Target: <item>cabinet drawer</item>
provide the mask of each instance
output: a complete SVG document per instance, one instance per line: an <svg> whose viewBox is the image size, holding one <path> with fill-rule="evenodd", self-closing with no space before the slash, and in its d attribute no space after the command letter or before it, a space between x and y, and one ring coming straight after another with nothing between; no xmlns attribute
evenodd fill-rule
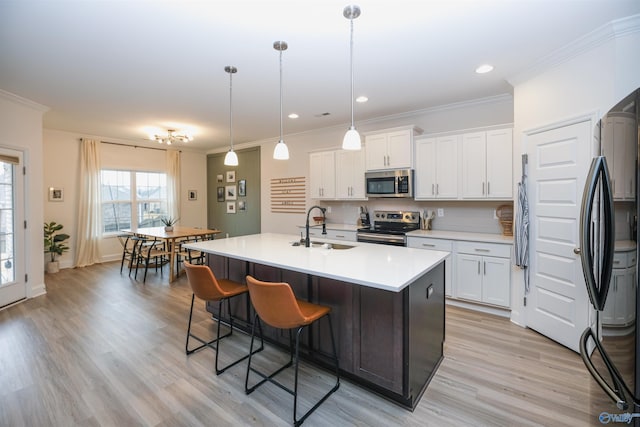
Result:
<svg viewBox="0 0 640 427"><path fill-rule="evenodd" d="M407 237L407 246L414 248L427 249L444 251L453 252L453 242L448 240L428 238L416 237Z"/></svg>
<svg viewBox="0 0 640 427"><path fill-rule="evenodd" d="M635 266L636 262L636 251L625 251L623 252L615 252L613 259L613 268L625 268Z"/></svg>
<svg viewBox="0 0 640 427"><path fill-rule="evenodd" d="M458 253L463 253L477 255L486 255L505 258L510 258L511 254L511 245L477 242L471 242L461 241L456 243L456 249Z"/></svg>
<svg viewBox="0 0 640 427"><path fill-rule="evenodd" d="M331 230L327 230L327 235L323 237L329 239L342 240L355 242L357 240L356 237L356 233L355 231Z"/></svg>

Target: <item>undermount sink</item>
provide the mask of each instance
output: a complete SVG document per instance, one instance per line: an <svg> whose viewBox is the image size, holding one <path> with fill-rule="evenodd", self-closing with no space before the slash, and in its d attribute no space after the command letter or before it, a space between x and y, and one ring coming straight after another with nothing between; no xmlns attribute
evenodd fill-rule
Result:
<svg viewBox="0 0 640 427"><path fill-rule="evenodd" d="M310 241L310 247L319 248L333 249L340 250L350 249L355 246L336 243L329 243L314 241ZM305 247L304 243L297 242L293 242L291 246L296 246Z"/></svg>

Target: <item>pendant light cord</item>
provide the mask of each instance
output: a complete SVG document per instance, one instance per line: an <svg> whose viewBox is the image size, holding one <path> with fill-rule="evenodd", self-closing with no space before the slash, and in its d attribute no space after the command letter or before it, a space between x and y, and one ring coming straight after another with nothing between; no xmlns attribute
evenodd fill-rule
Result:
<svg viewBox="0 0 640 427"><path fill-rule="evenodd" d="M230 147L232 152L233 150L233 123L232 102L232 79L233 71L229 72L230 78L230 96L229 100L230 106L229 113L230 111Z"/></svg>
<svg viewBox="0 0 640 427"><path fill-rule="evenodd" d="M353 60L353 36L354 28L353 17L350 20L350 60L351 82L351 128L354 128L354 83Z"/></svg>
<svg viewBox="0 0 640 427"><path fill-rule="evenodd" d="M279 58L280 72L280 139L279 143L283 141L283 86L283 82L282 59L282 50L280 50Z"/></svg>

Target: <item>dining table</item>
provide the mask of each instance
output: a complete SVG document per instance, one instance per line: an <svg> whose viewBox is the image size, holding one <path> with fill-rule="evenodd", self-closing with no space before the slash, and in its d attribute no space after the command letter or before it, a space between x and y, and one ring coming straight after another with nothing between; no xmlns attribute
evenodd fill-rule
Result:
<svg viewBox="0 0 640 427"><path fill-rule="evenodd" d="M210 236L211 238L222 231L215 229L207 229L194 227L180 226L173 225L172 229L168 230L163 226L151 227L136 227L129 229L121 230L124 232L137 236L149 239L160 240L165 242L170 256L169 263L170 267L169 282L173 282L177 276L175 269L176 245L176 241L189 238L201 239Z"/></svg>

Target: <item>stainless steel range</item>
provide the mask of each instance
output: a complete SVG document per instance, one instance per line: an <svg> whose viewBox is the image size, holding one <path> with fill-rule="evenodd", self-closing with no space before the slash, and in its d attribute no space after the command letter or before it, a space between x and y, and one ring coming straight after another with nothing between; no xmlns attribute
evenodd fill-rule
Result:
<svg viewBox="0 0 640 427"><path fill-rule="evenodd" d="M357 231L357 242L363 242L400 246L406 246L406 234L407 232L419 229L420 221L420 216L419 212L402 211L374 211L372 216L373 224L368 228L362 228Z"/></svg>

